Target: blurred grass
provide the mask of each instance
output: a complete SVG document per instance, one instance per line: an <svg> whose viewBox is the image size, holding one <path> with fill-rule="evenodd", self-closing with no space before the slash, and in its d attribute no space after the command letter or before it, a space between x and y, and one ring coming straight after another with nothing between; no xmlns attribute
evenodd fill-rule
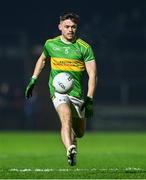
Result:
<svg viewBox="0 0 146 180"><path fill-rule="evenodd" d="M78 141L78 153L77 166L73 167L69 167L67 163L65 150L61 142L59 133L35 132L0 132L0 178L31 179L35 179L39 178L44 179L59 179L64 178L80 179L78 178L87 179L98 179L102 178L111 179L121 178L132 179L141 179L146 178L146 133L139 133L134 132L130 133L126 132L102 132L86 133L84 137ZM51 171L42 172L44 169L54 169ZM35 169L41 169L42 171L35 172ZM25 169L31 169L31 171L21 171ZM12 169L16 169L19 171L9 171Z"/></svg>

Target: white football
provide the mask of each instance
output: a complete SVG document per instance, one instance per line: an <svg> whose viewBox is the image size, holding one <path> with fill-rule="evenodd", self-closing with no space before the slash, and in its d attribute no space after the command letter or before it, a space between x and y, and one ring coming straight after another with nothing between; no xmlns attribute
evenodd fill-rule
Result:
<svg viewBox="0 0 146 180"><path fill-rule="evenodd" d="M59 93L64 94L70 91L71 91L72 87L73 89L74 80L70 74L65 72L62 72L58 74L54 77L53 81L53 85L55 89L55 91Z"/></svg>

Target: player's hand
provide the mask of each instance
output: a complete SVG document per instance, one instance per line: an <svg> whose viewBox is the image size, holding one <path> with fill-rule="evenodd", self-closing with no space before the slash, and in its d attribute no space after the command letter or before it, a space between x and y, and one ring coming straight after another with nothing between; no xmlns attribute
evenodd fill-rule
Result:
<svg viewBox="0 0 146 180"><path fill-rule="evenodd" d="M38 79L32 78L31 79L27 87L26 88L25 92L25 96L27 99L31 97L32 97L32 92L34 87L37 80Z"/></svg>
<svg viewBox="0 0 146 180"><path fill-rule="evenodd" d="M92 117L93 115L93 99L87 96L84 103L82 107L82 109L85 108L85 117L88 118Z"/></svg>

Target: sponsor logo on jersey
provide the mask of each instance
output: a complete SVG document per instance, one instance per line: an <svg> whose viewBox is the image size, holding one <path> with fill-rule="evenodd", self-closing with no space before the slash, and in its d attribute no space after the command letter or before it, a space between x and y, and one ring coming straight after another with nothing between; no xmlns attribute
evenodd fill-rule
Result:
<svg viewBox="0 0 146 180"><path fill-rule="evenodd" d="M51 48L55 51L60 51L60 48L56 47Z"/></svg>
<svg viewBox="0 0 146 180"><path fill-rule="evenodd" d="M52 69L58 70L71 71L78 71L78 72L86 70L85 69L85 67L84 62L79 60L73 59L57 58L53 57L55 58L51 58L51 65Z"/></svg>

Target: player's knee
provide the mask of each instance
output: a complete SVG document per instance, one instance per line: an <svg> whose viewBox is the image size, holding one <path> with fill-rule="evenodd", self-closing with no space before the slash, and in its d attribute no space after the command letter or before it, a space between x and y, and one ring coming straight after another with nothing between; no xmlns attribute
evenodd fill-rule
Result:
<svg viewBox="0 0 146 180"><path fill-rule="evenodd" d="M70 107L66 104L62 104L58 106L60 107L57 108L57 111L62 122L62 123L67 122L65 121L71 118L71 112Z"/></svg>
<svg viewBox="0 0 146 180"><path fill-rule="evenodd" d="M60 116L60 117L64 123L69 120L70 120L71 116L69 112L63 112Z"/></svg>

